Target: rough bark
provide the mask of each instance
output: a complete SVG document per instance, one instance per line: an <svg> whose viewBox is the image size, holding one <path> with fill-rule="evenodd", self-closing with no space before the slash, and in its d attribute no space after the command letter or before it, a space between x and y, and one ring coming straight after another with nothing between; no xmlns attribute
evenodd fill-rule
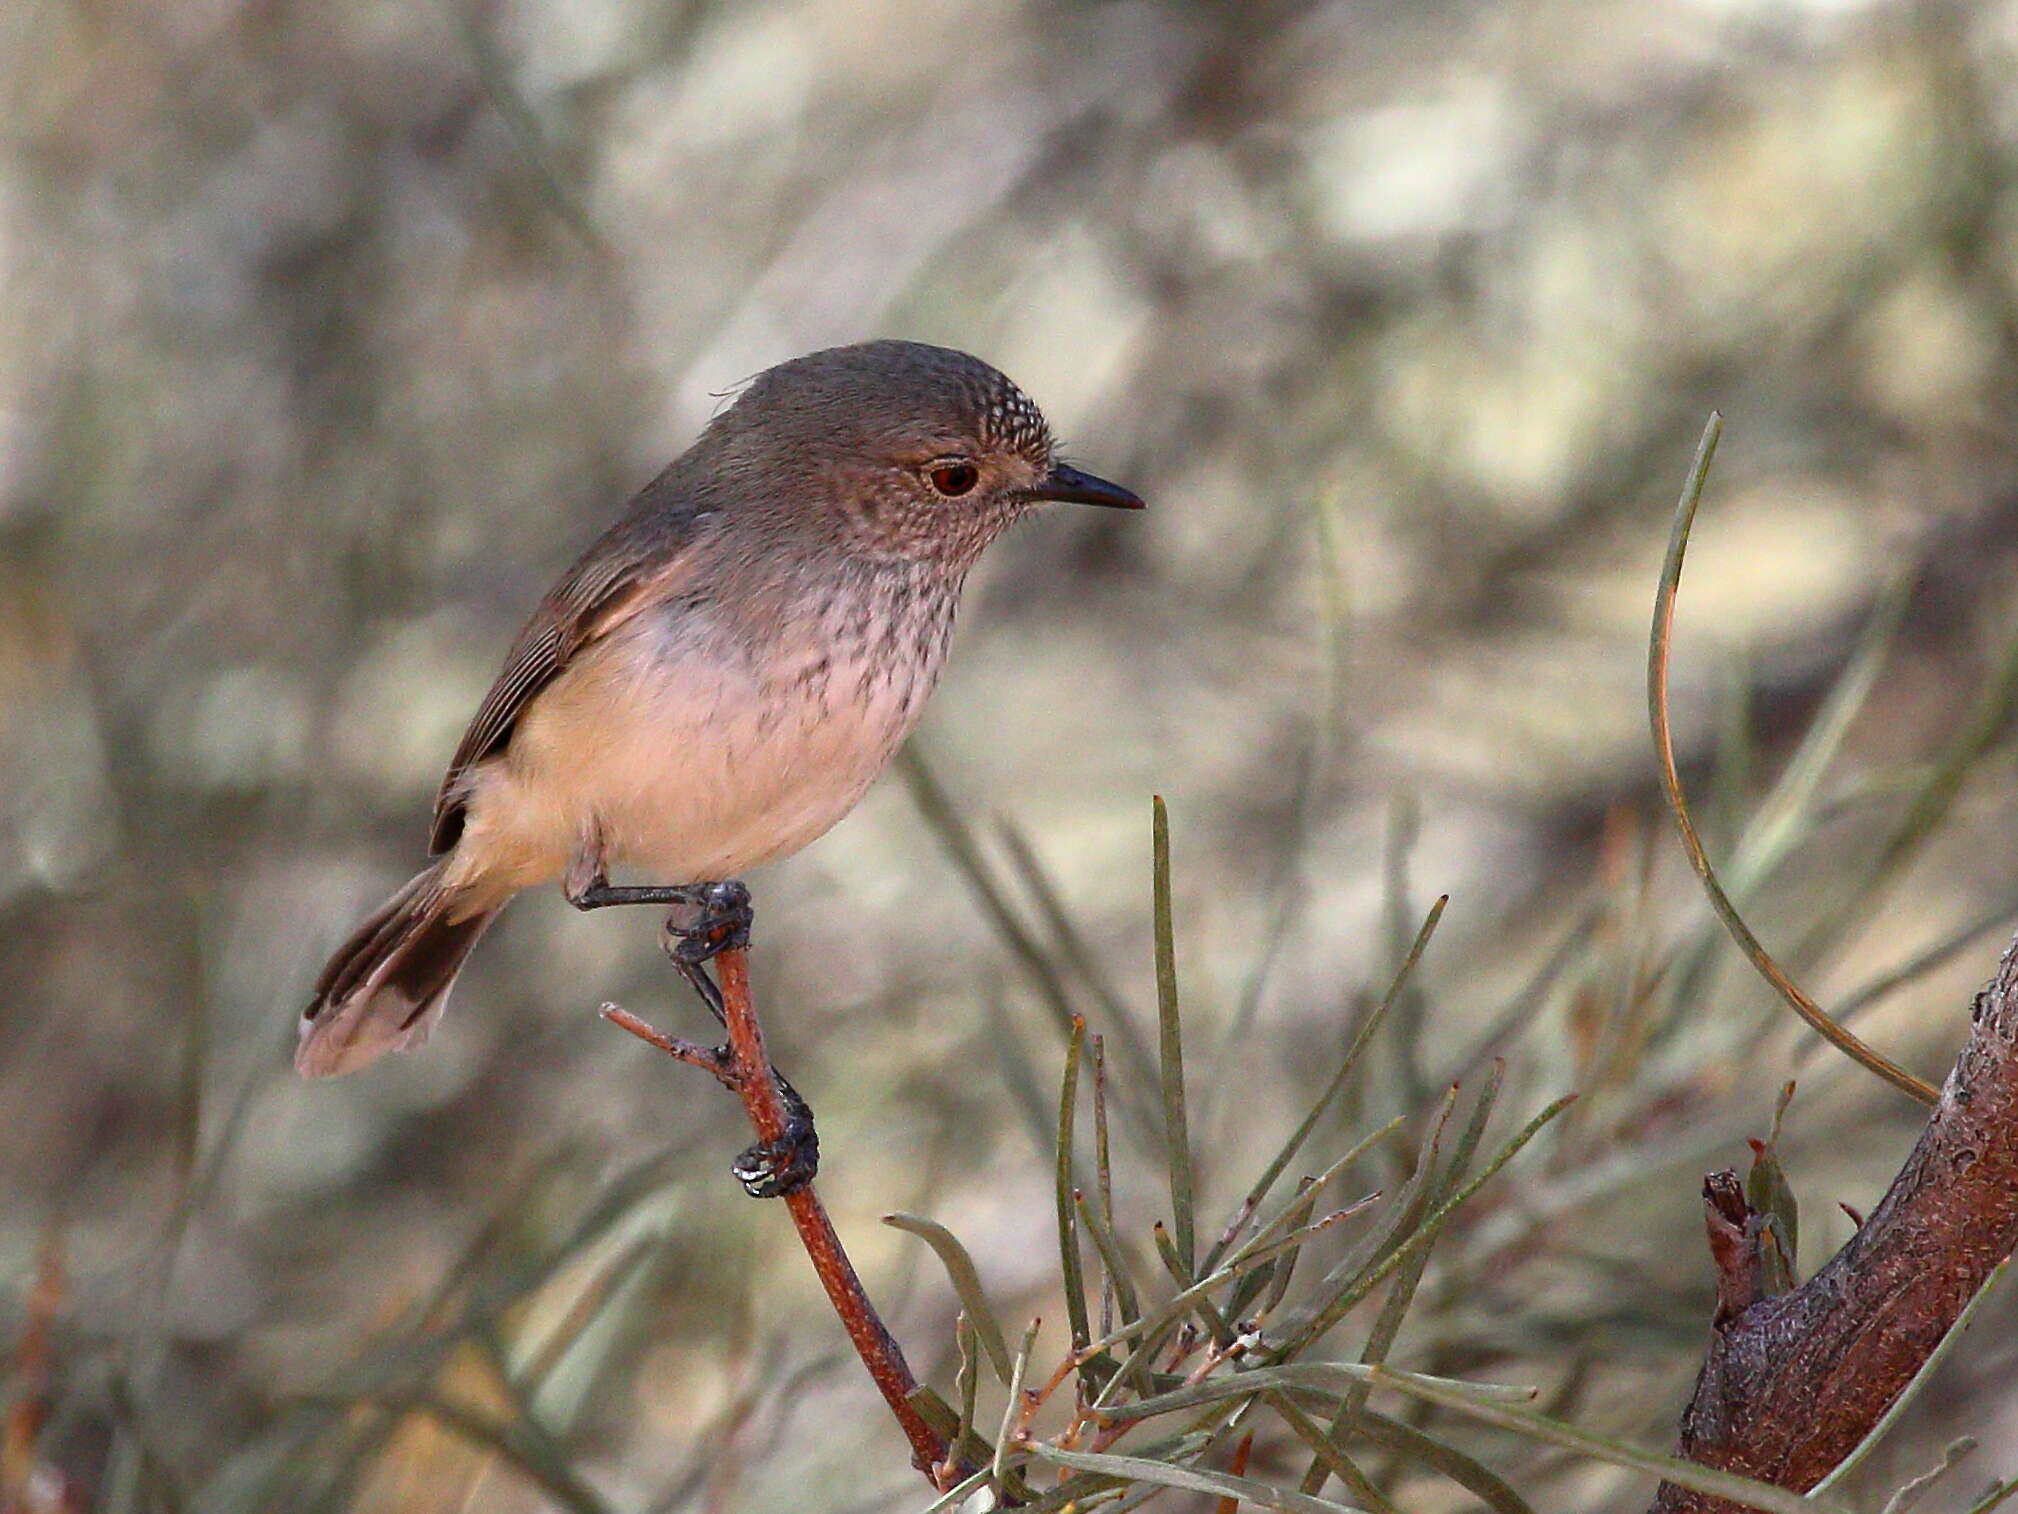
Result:
<svg viewBox="0 0 2018 1514"><path fill-rule="evenodd" d="M1727 1185L1715 1174L1706 1186L1707 1220L1720 1275L1719 1306L1703 1368L1681 1422L1680 1453L1696 1461L1802 1491L1812 1488L1860 1442L1914 1375L1993 1268L2018 1246L2018 941L2014 941L1972 1008L1970 1034L1925 1129L1885 1196L1848 1243L1807 1282L1789 1294L1745 1298ZM1654 1514L1724 1514L1740 1506L1663 1484L1653 1505Z"/></svg>

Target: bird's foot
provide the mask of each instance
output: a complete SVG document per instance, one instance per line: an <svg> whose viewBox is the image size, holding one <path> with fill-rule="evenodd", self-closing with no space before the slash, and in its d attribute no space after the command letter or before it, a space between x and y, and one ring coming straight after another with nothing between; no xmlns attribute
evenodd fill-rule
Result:
<svg viewBox="0 0 2018 1514"><path fill-rule="evenodd" d="M685 886L671 902L677 905L664 924L661 943L677 970L694 988L718 1020L726 1022L722 993L704 964L723 951L747 947L755 915L748 888L737 880L723 882Z"/></svg>
<svg viewBox="0 0 2018 1514"><path fill-rule="evenodd" d="M738 880L686 886L672 902L679 906L666 918L664 947L676 960L696 964L706 962L722 951L748 946L755 915L749 890Z"/></svg>
<svg viewBox="0 0 2018 1514"><path fill-rule="evenodd" d="M816 1176L819 1160L819 1144L812 1111L807 1103L774 1068L770 1069L786 1108L786 1126L778 1140L758 1143L745 1150L732 1165L732 1173L752 1198L784 1197L806 1186Z"/></svg>

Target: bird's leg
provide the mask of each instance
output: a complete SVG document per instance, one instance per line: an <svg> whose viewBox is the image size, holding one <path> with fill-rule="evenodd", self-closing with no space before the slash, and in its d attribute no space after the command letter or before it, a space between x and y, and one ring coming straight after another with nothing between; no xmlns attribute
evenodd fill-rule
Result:
<svg viewBox="0 0 2018 1514"><path fill-rule="evenodd" d="M578 885L572 867L562 889L571 904L582 910L629 905L674 905L676 912L668 917L663 942L677 969L700 996L718 1022L724 1021L725 1011L721 993L703 965L708 958L732 944L746 944L748 937L747 917L743 926L741 942L725 940L696 956L687 954L689 928L681 922L692 917L681 912L708 909L708 896L716 889L731 887L741 890L743 885L677 885L611 886L599 876ZM704 932L712 927L705 924L692 929ZM748 894L742 891L746 918Z"/></svg>
<svg viewBox="0 0 2018 1514"><path fill-rule="evenodd" d="M725 1018L721 993L702 965L709 957L731 945L746 944L753 915L747 890L741 883L613 886L607 880L606 844L599 825L592 822L585 826L563 875L562 890L568 901L580 910L632 905L672 905L676 911L666 922L666 946L677 968L720 1022ZM686 945L691 937L697 946L713 938L718 942L709 949L693 950ZM673 949L676 938L682 949Z"/></svg>
<svg viewBox="0 0 2018 1514"><path fill-rule="evenodd" d="M578 891L570 891L564 885L564 893L570 903L583 911L612 906L669 904L674 905L691 905L699 902L698 895L703 891L719 885L671 885L615 886L596 880Z"/></svg>
<svg viewBox="0 0 2018 1514"><path fill-rule="evenodd" d="M663 927L662 944L674 966L699 995L718 1021L726 1025L726 1006L720 989L705 964L724 950L747 947L755 915L748 888L739 881L661 886L611 886L607 880L603 843L598 829L586 831L563 876L563 892L571 904L582 910L634 904L664 904L674 906ZM768 1071L777 1084L786 1115L785 1129L777 1141L760 1142L745 1150L732 1165L732 1173L752 1198L782 1197L806 1185L817 1172L819 1148L811 1107L773 1064ZM715 1054L726 1064L730 1058L726 1045Z"/></svg>
<svg viewBox="0 0 2018 1514"><path fill-rule="evenodd" d="M726 1005L705 964L722 951L747 947L755 914L747 887L738 881L732 881L694 886L693 896L668 916L661 942L675 966L699 992L719 1020L726 1022ZM732 1165L732 1172L752 1198L782 1197L808 1184L817 1172L819 1149L812 1108L773 1064L768 1071L777 1085L786 1118L784 1130L776 1141L760 1142L745 1150Z"/></svg>

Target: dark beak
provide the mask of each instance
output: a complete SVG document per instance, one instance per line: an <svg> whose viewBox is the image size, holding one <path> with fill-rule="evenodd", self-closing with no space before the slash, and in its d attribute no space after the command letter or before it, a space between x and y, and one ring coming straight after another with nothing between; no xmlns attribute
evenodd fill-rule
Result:
<svg viewBox="0 0 2018 1514"><path fill-rule="evenodd" d="M1137 510L1145 508L1145 501L1126 488L1064 464L1056 464L1048 477L1031 490L1031 498L1036 500L1075 503L1113 508Z"/></svg>

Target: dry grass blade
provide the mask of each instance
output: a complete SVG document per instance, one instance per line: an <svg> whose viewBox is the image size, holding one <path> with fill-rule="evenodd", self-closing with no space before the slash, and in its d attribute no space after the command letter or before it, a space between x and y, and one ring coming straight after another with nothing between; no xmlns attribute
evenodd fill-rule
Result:
<svg viewBox="0 0 2018 1514"><path fill-rule="evenodd" d="M1006 818L996 820L996 831L1017 875L1037 907L1038 913L1053 937L1065 962L1074 968L1096 998L1105 1014L1124 1036L1132 1034L1135 1023L1123 998L1115 987L1030 842L1020 828Z"/></svg>
<svg viewBox="0 0 2018 1514"><path fill-rule="evenodd" d="M1001 1080L1039 1155L1049 1156L1054 1150L1055 1117L1045 1085L1049 1075L1038 1068L1031 1047L1002 1003L992 994L984 1001L988 1035L981 1060L992 1066Z"/></svg>
<svg viewBox="0 0 2018 1514"><path fill-rule="evenodd" d="M1879 1001L1926 974L1936 970L1991 929L2007 923L2018 913L2018 902L2006 901L1969 921L1901 963L1844 996L1835 1015L1839 1023L1847 1023ZM1818 1042L1808 1041L1796 1058L1797 1068L1819 1050Z"/></svg>
<svg viewBox="0 0 2018 1514"><path fill-rule="evenodd" d="M500 1421L432 1395L418 1395L402 1401L377 1400L374 1405L389 1412L389 1431L404 1414L422 1414L473 1445L496 1453L573 1514L610 1514L610 1506L573 1472L565 1457L537 1427L525 1421ZM344 1412L357 1408L357 1404L330 1402L326 1406Z"/></svg>
<svg viewBox="0 0 2018 1514"><path fill-rule="evenodd" d="M1960 729L1936 761L1931 772L1884 845L1868 877L1861 881L1856 897L1858 903L1875 893L1934 831L1949 812L1970 770L2009 726L2018 707L2018 635L2007 643L1994 674L1973 704Z"/></svg>
<svg viewBox="0 0 2018 1514"><path fill-rule="evenodd" d="M474 71L518 152L530 171L541 201L604 265L613 266L618 258L577 196L565 182L534 109L514 80L509 60L492 33L489 12L479 7L456 5L449 8L469 50Z"/></svg>
<svg viewBox="0 0 2018 1514"><path fill-rule="evenodd" d="M1756 969L1796 1013L1830 1043L1898 1089L1928 1106L1938 1101L1937 1091L1839 1026L1791 980L1747 926L1718 881L1690 817L1674 757L1669 708L1669 672L1675 605L1689 535L1721 429L1721 417L1713 413L1704 431L1689 478L1679 502L1658 589L1649 646L1648 693L1650 719L1664 790L1685 850L1717 916Z"/></svg>
<svg viewBox="0 0 2018 1514"><path fill-rule="evenodd" d="M1036 939L1014 907L983 856L980 846L953 799L926 761L916 741L905 744L895 763L920 813L978 899L983 911L1012 955L1030 976L1059 1030L1069 1035L1074 1012L1071 993L1061 966ZM1136 1035L1124 1033L1123 1046L1132 1064L1131 1072L1146 1087L1155 1082L1155 1063ZM1133 1022L1124 1022L1120 1029L1127 1032Z"/></svg>

